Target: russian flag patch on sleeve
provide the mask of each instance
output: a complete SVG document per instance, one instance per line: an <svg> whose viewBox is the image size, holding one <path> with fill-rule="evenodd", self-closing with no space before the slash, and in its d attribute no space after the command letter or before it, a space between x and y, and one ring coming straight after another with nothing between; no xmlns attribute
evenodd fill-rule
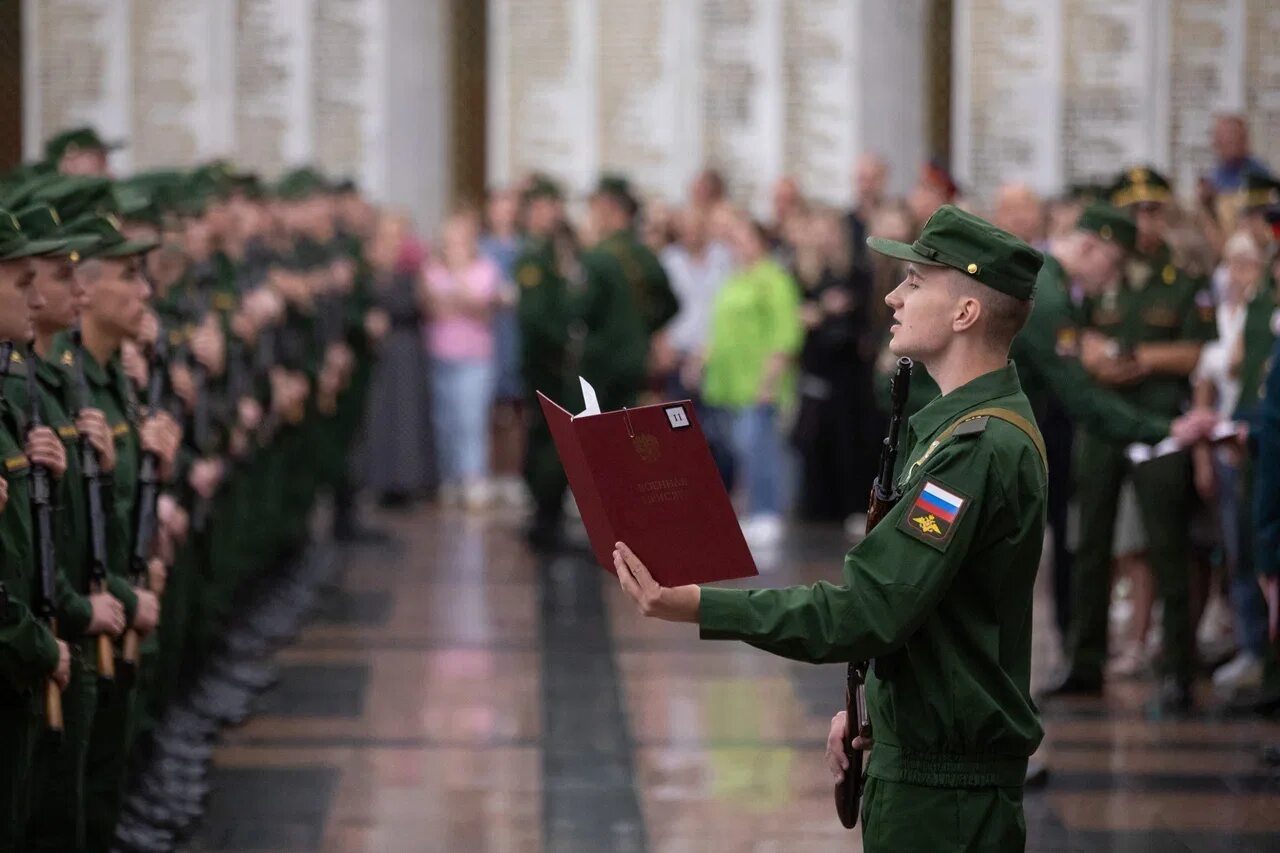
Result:
<svg viewBox="0 0 1280 853"><path fill-rule="evenodd" d="M898 522L898 529L942 551L946 549L961 518L971 500L952 488L943 486L936 480L924 478L909 505Z"/></svg>

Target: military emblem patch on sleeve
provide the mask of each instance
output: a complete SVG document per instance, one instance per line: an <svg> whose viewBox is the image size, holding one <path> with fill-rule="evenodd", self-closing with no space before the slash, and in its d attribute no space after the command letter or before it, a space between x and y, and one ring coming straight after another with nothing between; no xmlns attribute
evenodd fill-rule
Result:
<svg viewBox="0 0 1280 853"><path fill-rule="evenodd" d="M917 490L906 511L901 517L897 525L899 530L934 547L944 552L953 537L954 531L970 502L969 498L958 493L952 488L944 487L934 480L925 477Z"/></svg>

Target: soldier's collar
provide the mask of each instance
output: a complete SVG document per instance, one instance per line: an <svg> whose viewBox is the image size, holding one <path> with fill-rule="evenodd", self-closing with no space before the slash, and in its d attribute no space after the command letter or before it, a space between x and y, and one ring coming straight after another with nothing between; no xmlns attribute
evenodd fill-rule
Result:
<svg viewBox="0 0 1280 853"><path fill-rule="evenodd" d="M967 412L978 408L993 400L1021 392L1021 386L1015 365L1010 361L1004 367L978 377L948 394L937 396L909 419L910 430L919 442L932 436ZM921 365L915 369L924 369Z"/></svg>

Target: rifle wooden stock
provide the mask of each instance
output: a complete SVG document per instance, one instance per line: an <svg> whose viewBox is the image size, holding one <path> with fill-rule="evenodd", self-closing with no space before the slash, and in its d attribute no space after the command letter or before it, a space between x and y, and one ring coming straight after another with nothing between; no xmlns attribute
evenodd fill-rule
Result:
<svg viewBox="0 0 1280 853"><path fill-rule="evenodd" d="M838 817L845 828L852 829L857 825L862 786L863 751L852 746L855 737L871 738L872 731L865 691L865 683L872 661L855 661L848 664L846 682L846 729L842 745L849 765L842 781L835 785L834 796ZM888 434L882 444L879 472L873 484L868 508L866 531L867 535L880 523L901 497L896 487L895 475L899 433L906 406L913 363L909 358L899 358L891 386L892 407Z"/></svg>
<svg viewBox="0 0 1280 853"><path fill-rule="evenodd" d="M96 668L99 678L106 681L113 681L116 675L115 670L115 662L114 647L110 636L103 634L98 634L96 640Z"/></svg>
<svg viewBox="0 0 1280 853"><path fill-rule="evenodd" d="M45 712L46 730L56 735L62 735L65 727L64 722L62 703L62 690L53 678L47 680L45 694Z"/></svg>
<svg viewBox="0 0 1280 853"><path fill-rule="evenodd" d="M122 641L121 662L127 677L131 679L135 676L140 656L140 638L138 632L132 628L128 628L124 634Z"/></svg>
<svg viewBox="0 0 1280 853"><path fill-rule="evenodd" d="M62 689L52 677L46 680L45 693L45 718L46 730L54 735L61 736L65 728L62 701ZM49 626L56 636L57 627L56 620L52 620Z"/></svg>

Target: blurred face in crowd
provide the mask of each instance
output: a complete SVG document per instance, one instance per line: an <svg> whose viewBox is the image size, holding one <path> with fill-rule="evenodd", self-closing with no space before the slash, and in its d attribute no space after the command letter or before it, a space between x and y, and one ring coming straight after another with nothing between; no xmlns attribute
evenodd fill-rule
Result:
<svg viewBox="0 0 1280 853"><path fill-rule="evenodd" d="M959 304L956 291L952 286L951 277L958 274L946 267L908 263L904 280L885 297L885 302L892 312L890 349L895 356L904 356L920 360L927 364L931 358L944 350L952 337L952 323Z"/></svg>
<svg viewBox="0 0 1280 853"><path fill-rule="evenodd" d="M1242 231L1230 238L1224 250L1224 261L1227 273L1227 292L1234 302L1242 301L1259 283L1264 270L1261 252L1249 233Z"/></svg>
<svg viewBox="0 0 1280 853"><path fill-rule="evenodd" d="M706 208L719 204L724 200L725 190L724 181L721 175L715 170L708 169L699 173L692 183L689 190L690 203L694 206Z"/></svg>
<svg viewBox="0 0 1280 853"><path fill-rule="evenodd" d="M478 224L474 215L468 214L456 214L449 217L443 227L441 235L441 253L446 265L452 268L464 267L475 259L477 252Z"/></svg>
<svg viewBox="0 0 1280 853"><path fill-rule="evenodd" d="M871 154L863 154L856 161L854 171L854 190L856 203L863 208L873 208L878 206L884 201L888 174L888 165L881 157Z"/></svg>
<svg viewBox="0 0 1280 853"><path fill-rule="evenodd" d="M144 267L147 278L162 296L169 288L180 279L186 271L187 259L182 243L170 234L166 234L157 248L146 255L144 261Z"/></svg>
<svg viewBox="0 0 1280 853"><path fill-rule="evenodd" d="M388 272L394 269L400 249L407 231L407 223L401 215L384 214L379 216L369 254L369 259L374 268L382 272Z"/></svg>
<svg viewBox="0 0 1280 853"><path fill-rule="evenodd" d="M642 238L646 246L656 253L661 252L670 242L674 224L674 214L667 205L659 201L655 201L648 204L644 212L642 227Z"/></svg>
<svg viewBox="0 0 1280 853"><path fill-rule="evenodd" d="M491 230L496 233L506 235L514 233L517 227L519 204L516 192L509 188L495 190L490 193L486 206L486 218Z"/></svg>
<svg viewBox="0 0 1280 853"><path fill-rule="evenodd" d="M908 197L907 201L913 217L921 226L935 212L948 201L946 190L933 182L921 179L917 184Z"/></svg>
<svg viewBox="0 0 1280 853"><path fill-rule="evenodd" d="M51 256L33 259L34 275L32 284L44 306L34 312L33 320L36 328L45 333L54 332L72 326L79 317L79 307L84 295L83 289L76 277L74 265L67 256Z"/></svg>
<svg viewBox="0 0 1280 853"><path fill-rule="evenodd" d="M527 204L525 214L525 228L530 235L538 237L548 237L552 235L562 217L562 203L557 199L549 197L533 197Z"/></svg>
<svg viewBox="0 0 1280 853"><path fill-rule="evenodd" d="M150 287L142 273L141 256L116 259L92 259L81 264L76 271L85 291L85 315L92 318L96 326L121 339L138 337L147 314L147 302L151 294Z"/></svg>
<svg viewBox="0 0 1280 853"><path fill-rule="evenodd" d="M610 194L606 193L597 193L590 198L588 205L588 211L590 219L589 226L590 230L599 240L631 226L631 217L629 213L620 201Z"/></svg>
<svg viewBox="0 0 1280 853"><path fill-rule="evenodd" d="M709 236L712 240L730 246L733 242L733 232L740 215L729 202L719 202L711 208L708 220Z"/></svg>
<svg viewBox="0 0 1280 853"><path fill-rule="evenodd" d="M776 182L773 192L773 212L775 224L783 224L800 210L803 204L802 196L797 182L792 177L783 177Z"/></svg>
<svg viewBox="0 0 1280 853"><path fill-rule="evenodd" d="M58 162L58 170L61 174L69 175L109 176L106 152L98 149L77 149L66 152Z"/></svg>
<svg viewBox="0 0 1280 853"><path fill-rule="evenodd" d="M1118 277L1125 256L1122 248L1111 242L1104 240L1094 233L1085 231L1076 231L1070 238L1070 253L1073 259L1069 271L1073 278L1091 295L1102 291Z"/></svg>
<svg viewBox="0 0 1280 853"><path fill-rule="evenodd" d="M213 231L204 217L193 217L185 220L184 239L184 249L193 260L202 261L207 259L213 254L214 248Z"/></svg>
<svg viewBox="0 0 1280 853"><path fill-rule="evenodd" d="M1061 199L1050 204L1048 212L1048 237L1052 239L1064 238L1074 232L1076 224L1084 207L1083 201L1076 199Z"/></svg>
<svg viewBox="0 0 1280 853"><path fill-rule="evenodd" d="M707 244L709 237L708 233L709 215L705 210L689 207L677 213L675 225L679 241L687 250L696 253L701 252Z"/></svg>
<svg viewBox="0 0 1280 853"><path fill-rule="evenodd" d="M997 193L993 220L995 225L1029 243L1036 243L1044 238L1044 207L1038 195L1027 184L1013 184L1002 187Z"/></svg>
<svg viewBox="0 0 1280 853"><path fill-rule="evenodd" d="M740 267L749 267L760 261L766 256L768 249L764 236L756 223L745 217L740 217L734 224L732 232L732 246L735 258Z"/></svg>
<svg viewBox="0 0 1280 853"><path fill-rule="evenodd" d="M43 306L43 301L38 290L32 286L34 271L32 262L26 259L0 261L0 340L9 340L20 344L32 339L34 335L33 314Z"/></svg>
<svg viewBox="0 0 1280 853"><path fill-rule="evenodd" d="M1154 247L1165 240L1169 229L1167 205L1157 202L1142 202L1132 206L1131 211L1138 230L1138 244L1143 247Z"/></svg>
<svg viewBox="0 0 1280 853"><path fill-rule="evenodd" d="M914 227L909 212L897 206L888 206L877 211L868 224L868 232L870 236L876 236L901 242L912 242L914 235Z"/></svg>
<svg viewBox="0 0 1280 853"><path fill-rule="evenodd" d="M1220 116L1215 121L1212 134L1212 142L1215 153L1220 161L1227 163L1237 162L1244 159L1248 154L1249 146L1247 128L1242 119L1237 116Z"/></svg>

